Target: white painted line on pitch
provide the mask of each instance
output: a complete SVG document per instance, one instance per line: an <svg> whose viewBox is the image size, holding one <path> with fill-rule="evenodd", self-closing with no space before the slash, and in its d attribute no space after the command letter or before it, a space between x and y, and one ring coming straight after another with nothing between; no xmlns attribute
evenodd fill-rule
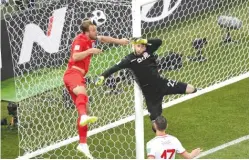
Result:
<svg viewBox="0 0 249 160"><path fill-rule="evenodd" d="M235 77L234 77L225 81L218 83L208 87L201 90L196 93L187 95L163 104L163 108L168 108L174 105L190 99L201 95L212 91L214 90L239 81L249 77L249 72L248 72ZM20 156L16 159L28 159L43 154L47 152L61 147L77 141L79 140L79 136L75 136L62 141L55 144L52 144L49 146L42 148L30 153L28 153L22 156ZM128 117L109 124L95 129L88 132L88 137L101 132L105 131L109 129L114 128L131 121L135 120L135 115L133 115ZM144 110L144 116L149 114L147 110Z"/></svg>
<svg viewBox="0 0 249 160"><path fill-rule="evenodd" d="M203 157L218 151L228 147L239 143L243 141L249 140L249 135L245 135L247 136L244 136L229 142L224 144L211 149L203 152L198 156L197 155L196 159L199 158ZM216 158L218 158L217 156Z"/></svg>

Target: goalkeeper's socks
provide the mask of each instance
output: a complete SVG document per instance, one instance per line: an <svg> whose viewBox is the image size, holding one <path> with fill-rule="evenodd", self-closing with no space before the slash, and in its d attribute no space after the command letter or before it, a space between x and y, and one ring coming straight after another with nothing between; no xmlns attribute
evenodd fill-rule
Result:
<svg viewBox="0 0 249 160"><path fill-rule="evenodd" d="M87 112L86 105L88 102L88 96L87 96L83 94L78 94L76 100L75 105L76 103L76 107L78 111L79 115L86 115Z"/></svg>

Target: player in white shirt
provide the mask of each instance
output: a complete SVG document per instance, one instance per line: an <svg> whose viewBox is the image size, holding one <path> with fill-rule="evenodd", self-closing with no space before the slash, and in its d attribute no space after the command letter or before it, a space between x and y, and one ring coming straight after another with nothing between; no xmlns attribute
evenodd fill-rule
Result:
<svg viewBox="0 0 249 160"><path fill-rule="evenodd" d="M147 158L150 159L175 159L176 152L177 153L181 154L182 157L186 159L191 159L199 155L202 150L200 148L194 149L191 153L187 152L185 148L183 147L181 143L177 138L166 133L165 131L167 127L167 119L162 116L158 116L154 122L153 124L156 131L156 137L149 141L146 146L147 154Z"/></svg>

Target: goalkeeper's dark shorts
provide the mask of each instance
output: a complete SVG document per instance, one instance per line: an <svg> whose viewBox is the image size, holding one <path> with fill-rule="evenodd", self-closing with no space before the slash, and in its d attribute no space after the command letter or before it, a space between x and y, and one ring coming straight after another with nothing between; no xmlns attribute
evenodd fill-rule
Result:
<svg viewBox="0 0 249 160"><path fill-rule="evenodd" d="M150 114L150 118L151 120L155 120L156 118L162 114L162 104L163 98L165 95L178 94L185 94L186 92L187 84L173 80L163 79L161 79L153 85L149 85L143 86L141 87L143 94L144 95L148 111Z"/></svg>

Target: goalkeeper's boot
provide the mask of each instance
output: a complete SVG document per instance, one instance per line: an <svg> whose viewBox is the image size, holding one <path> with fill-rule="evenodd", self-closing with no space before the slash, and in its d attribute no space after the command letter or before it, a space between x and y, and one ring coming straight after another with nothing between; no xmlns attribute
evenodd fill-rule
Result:
<svg viewBox="0 0 249 160"><path fill-rule="evenodd" d="M90 152L89 149L88 145L85 143L84 144L80 144L77 146L77 150L84 154L87 158L92 159L93 159L93 157Z"/></svg>
<svg viewBox="0 0 249 160"><path fill-rule="evenodd" d="M88 124L96 122L98 118L94 116L82 115L81 114L80 121L80 126L84 126Z"/></svg>

